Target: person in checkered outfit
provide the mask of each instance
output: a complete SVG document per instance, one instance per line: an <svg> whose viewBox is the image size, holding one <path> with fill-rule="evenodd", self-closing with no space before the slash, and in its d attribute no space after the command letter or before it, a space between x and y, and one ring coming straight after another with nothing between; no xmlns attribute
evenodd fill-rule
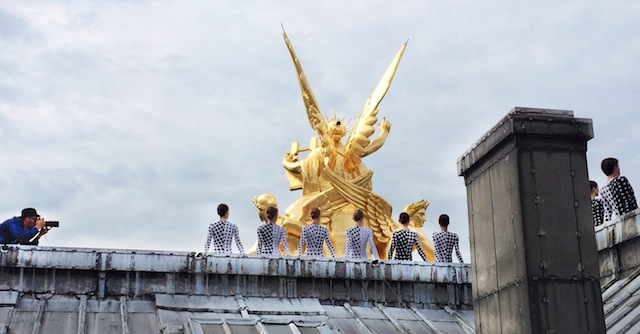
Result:
<svg viewBox="0 0 640 334"><path fill-rule="evenodd" d="M232 243L234 239L240 253L244 253L244 250L239 238L239 231L237 226L227 220L229 216L229 207L225 204L220 204L217 209L220 218L219 222L211 223L208 228L208 234L206 242L204 246L204 253L208 252L210 244L213 243L213 253L230 254L232 251Z"/></svg>
<svg viewBox="0 0 640 334"><path fill-rule="evenodd" d="M461 264L463 261L459 248L459 239L457 234L448 231L448 226L450 222L449 216L445 214L441 214L438 220L441 230L433 233L433 241L435 245L435 250L436 262L452 262L452 250L455 248L457 258Z"/></svg>
<svg viewBox="0 0 640 334"><path fill-rule="evenodd" d="M365 227L363 222L364 216L363 211L358 209L353 215L353 219L356 225L346 229L346 245L345 258L358 259L367 259L368 255L366 249L368 243L374 259L379 259L378 252L373 239L373 233L371 228Z"/></svg>
<svg viewBox="0 0 640 334"><path fill-rule="evenodd" d="M410 217L408 213L402 212L399 217L399 221L402 225L401 229L393 233L391 245L388 252L388 258L396 260L405 260L412 261L412 255L413 247L415 247L425 263L428 261L423 249L421 248L418 235L416 232L409 230Z"/></svg>
<svg viewBox="0 0 640 334"><path fill-rule="evenodd" d="M282 245L286 256L290 256L290 250L286 238L286 233L284 228L277 225L278 213L278 208L271 206L266 210L266 214L268 221L257 229L258 240L257 249L257 254L276 255L282 255L280 247L280 242Z"/></svg>
<svg viewBox="0 0 640 334"><path fill-rule="evenodd" d="M608 221L625 214L638 208L637 203L633 189L626 177L621 176L618 160L614 158L607 158L602 160L601 165L601 169L607 177L607 184L602 187L600 191L604 206L604 220Z"/></svg>
<svg viewBox="0 0 640 334"><path fill-rule="evenodd" d="M310 216L312 219L312 223L304 227L301 234L297 251L298 255L317 257L324 257L323 246L325 241L331 253L332 257L336 256L334 248L329 236L328 229L320 224L321 213L319 208L312 208L310 212ZM304 247L306 243L306 249Z"/></svg>
<svg viewBox="0 0 640 334"><path fill-rule="evenodd" d="M592 214L594 222L594 226L598 226L604 224L604 206L603 201L599 196L598 198L599 192L598 184L594 181L589 181L590 183L591 200Z"/></svg>

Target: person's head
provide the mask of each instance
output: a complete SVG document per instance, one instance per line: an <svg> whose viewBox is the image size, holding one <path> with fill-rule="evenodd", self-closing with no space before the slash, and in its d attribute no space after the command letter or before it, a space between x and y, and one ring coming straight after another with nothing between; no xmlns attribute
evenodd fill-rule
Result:
<svg viewBox="0 0 640 334"><path fill-rule="evenodd" d="M399 216L399 222L403 225L408 225L409 221L410 221L410 217L408 213L404 212L401 212Z"/></svg>
<svg viewBox="0 0 640 334"><path fill-rule="evenodd" d="M601 164L601 168L605 175L610 176L618 176L613 174L618 173L619 176L619 167L618 160L614 158L610 157L611 158L606 158L602 160Z"/></svg>
<svg viewBox="0 0 640 334"><path fill-rule="evenodd" d="M266 221L268 220L267 216L267 212L266 212L269 207L273 207L277 208L278 204L276 198L270 194L266 193L254 198L253 202L256 207L261 221Z"/></svg>
<svg viewBox="0 0 640 334"><path fill-rule="evenodd" d="M439 216L438 221L439 225L442 227L448 227L449 223L450 223L450 219L448 215L447 214L443 214Z"/></svg>
<svg viewBox="0 0 640 334"><path fill-rule="evenodd" d="M266 215L267 217L269 222L275 222L278 216L278 210L276 207L270 206L266 211Z"/></svg>
<svg viewBox="0 0 640 334"><path fill-rule="evenodd" d="M316 207L315 207L311 209L310 214L311 219L319 219L321 214L320 209Z"/></svg>
<svg viewBox="0 0 640 334"><path fill-rule="evenodd" d="M353 216L353 220L357 222L362 221L364 217L364 214L362 210L358 209L354 212Z"/></svg>
<svg viewBox="0 0 640 334"><path fill-rule="evenodd" d="M26 208L22 210L20 218L23 223L23 226L25 229L34 227L37 220L40 216L34 208Z"/></svg>
<svg viewBox="0 0 640 334"><path fill-rule="evenodd" d="M591 195L596 196L598 196L599 192L598 184L594 181L591 180L589 181L590 185L590 191Z"/></svg>
<svg viewBox="0 0 640 334"><path fill-rule="evenodd" d="M219 204L217 208L217 212L220 217L227 217L227 216L229 212L229 207L225 204Z"/></svg>

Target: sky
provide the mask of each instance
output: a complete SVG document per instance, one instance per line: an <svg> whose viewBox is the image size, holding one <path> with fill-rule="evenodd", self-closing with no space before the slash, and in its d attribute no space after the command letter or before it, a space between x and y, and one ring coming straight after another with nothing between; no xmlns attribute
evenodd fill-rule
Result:
<svg viewBox="0 0 640 334"><path fill-rule="evenodd" d="M442 212L451 216L450 230L460 235L463 256L468 262L469 252L466 194L463 178L457 175L457 160L515 106L571 110L576 117L593 119L595 137L588 142L589 177L604 185L605 177L598 167L603 157L618 157L622 172L636 189L640 188L640 126L635 122L640 104L640 2L616 1L603 3L539 1L532 4L506 1L402 1L325 1L319 2L259 1L77 1L1 1L0 6L0 212L6 219L19 214L22 208L34 207L48 220L60 220L60 227L46 235L40 244L47 246L202 252L208 224L217 220L216 206L221 202L230 205L230 221L238 225L245 249L254 244L259 221L252 198L267 192L277 197L281 211L302 195L289 190L281 160L294 140L305 146L316 133L311 129L304 110L295 71L281 34L284 26L300 60L323 114L354 120L401 45L410 41L377 117L391 121L390 135L381 149L362 160L373 174L373 190L391 202L395 219L405 205L423 199L430 201L424 231L430 236L437 228L437 218Z"/></svg>

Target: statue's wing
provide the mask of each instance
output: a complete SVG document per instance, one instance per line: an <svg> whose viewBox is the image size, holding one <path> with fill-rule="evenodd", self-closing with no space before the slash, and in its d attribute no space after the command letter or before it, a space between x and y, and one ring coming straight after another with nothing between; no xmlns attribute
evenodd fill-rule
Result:
<svg viewBox="0 0 640 334"><path fill-rule="evenodd" d="M348 170L352 170L360 163L360 159L363 155L363 148L367 146L370 142L369 138L375 131L374 126L377 121L378 106L387 92L389 88L403 54L408 44L405 42L400 49L386 71L361 111L358 118L351 131L347 140L346 148L347 152L347 161L345 165Z"/></svg>
<svg viewBox="0 0 640 334"><path fill-rule="evenodd" d="M328 128L326 120L319 110L318 104L312 92L309 84L303 71L298 58L290 42L286 33L283 28L283 36L286 44L295 66L301 91L302 98L305 105L306 112L311 126L318 134L322 143L326 147L332 144L328 132Z"/></svg>
<svg viewBox="0 0 640 334"><path fill-rule="evenodd" d="M342 197L355 206L362 209L366 214L369 225L372 229L376 240L381 243L386 243L390 241L394 231L401 227L400 225L391 218L392 211L392 207L384 198L361 186L361 184L370 183L372 174L370 171L351 181L346 180L330 170L326 169L322 172L331 182L334 186L333 190L339 192Z"/></svg>

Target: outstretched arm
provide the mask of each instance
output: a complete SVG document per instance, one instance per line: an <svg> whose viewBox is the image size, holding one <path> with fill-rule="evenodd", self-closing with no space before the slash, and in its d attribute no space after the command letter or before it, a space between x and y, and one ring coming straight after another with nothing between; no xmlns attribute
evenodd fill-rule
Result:
<svg viewBox="0 0 640 334"><path fill-rule="evenodd" d="M391 123L384 118L383 119L380 125L380 130L381 130L380 134L367 145L363 149L362 158L376 151L383 146L388 136L391 127Z"/></svg>

